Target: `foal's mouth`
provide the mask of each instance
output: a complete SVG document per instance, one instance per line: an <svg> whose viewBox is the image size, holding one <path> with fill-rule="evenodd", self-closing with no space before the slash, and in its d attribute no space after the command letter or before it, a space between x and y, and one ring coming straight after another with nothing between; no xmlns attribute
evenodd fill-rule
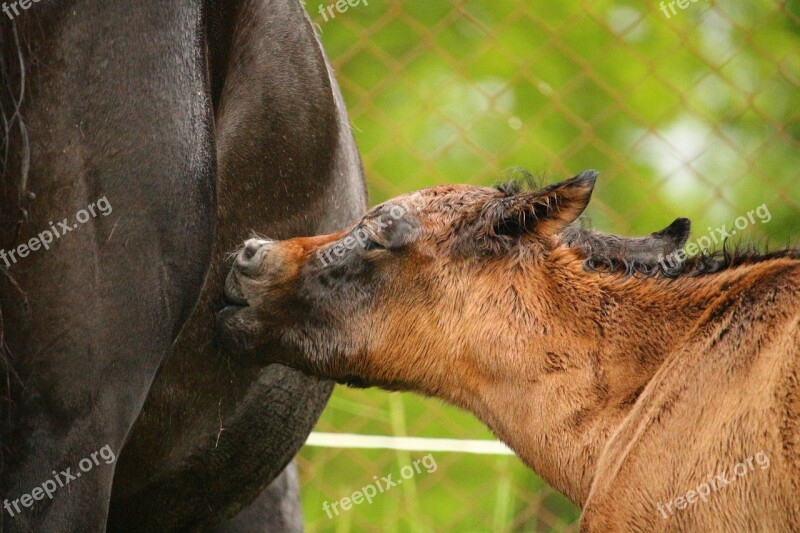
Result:
<svg viewBox="0 0 800 533"><path fill-rule="evenodd" d="M243 294L237 277L234 272L230 272L225 281L224 296L224 300L228 307L248 307L249 303L247 299Z"/></svg>

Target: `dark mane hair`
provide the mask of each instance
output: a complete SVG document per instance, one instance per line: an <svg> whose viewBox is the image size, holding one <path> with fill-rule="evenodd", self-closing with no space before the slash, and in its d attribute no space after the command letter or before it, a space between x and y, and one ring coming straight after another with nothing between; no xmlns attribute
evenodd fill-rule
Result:
<svg viewBox="0 0 800 533"><path fill-rule="evenodd" d="M759 251L754 245L732 246L726 242L722 249L714 252L698 254L689 258L682 262L664 260L654 264L644 264L622 258L611 258L595 256L586 257L583 263L584 269L589 272L612 274L621 274L627 276L660 277L672 279L687 276L699 276L717 273L724 270L741 266L755 264L766 261L786 258L800 260L800 248L790 248L768 252Z"/></svg>

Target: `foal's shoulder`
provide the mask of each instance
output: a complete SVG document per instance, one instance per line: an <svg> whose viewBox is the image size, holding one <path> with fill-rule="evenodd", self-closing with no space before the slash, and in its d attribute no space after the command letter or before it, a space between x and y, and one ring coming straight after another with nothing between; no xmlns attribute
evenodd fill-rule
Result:
<svg viewBox="0 0 800 533"><path fill-rule="evenodd" d="M648 525L647 530L664 526L657 504L693 487L728 465L762 452L773 460L769 475L753 475L738 484L743 490L722 492L690 514L671 518L676 528L696 519L693 529L703 530L702 524L712 525L724 509L760 509L780 522L791 510L784 504L788 494L796 494L793 484L800 474L800 454L795 443L800 441L800 260L780 259L740 267L724 274L726 281L718 298L658 370L603 451L586 507L587 521L601 523L609 516ZM759 494L759 502L744 501L751 494Z"/></svg>

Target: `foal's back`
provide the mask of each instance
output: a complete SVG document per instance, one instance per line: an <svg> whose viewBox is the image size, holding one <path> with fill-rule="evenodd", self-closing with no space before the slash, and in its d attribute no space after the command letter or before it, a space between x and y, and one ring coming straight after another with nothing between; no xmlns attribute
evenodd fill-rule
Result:
<svg viewBox="0 0 800 533"><path fill-rule="evenodd" d="M747 525L743 531L790 531L800 529L800 301L800 260L783 259L738 268L724 274L731 277L716 301L646 387L632 411L603 453L582 521L584 531L605 531L610 524L626 524L631 530L716 531L721 523Z"/></svg>

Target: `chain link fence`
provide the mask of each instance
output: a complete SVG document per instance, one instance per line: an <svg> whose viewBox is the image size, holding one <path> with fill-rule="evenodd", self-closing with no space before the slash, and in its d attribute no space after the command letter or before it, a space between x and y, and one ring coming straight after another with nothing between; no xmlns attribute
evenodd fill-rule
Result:
<svg viewBox="0 0 800 533"><path fill-rule="evenodd" d="M502 179L505 168L522 165L548 182L594 167L602 172L589 213L594 227L627 235L650 233L682 215L693 219L696 237L765 204L771 216L749 227L741 239L782 246L799 235L800 199L800 3L759 0L736 2L681 0L637 2L584 1L534 2L519 0L341 0L330 3L307 0L307 7L333 62L364 162L373 204L414 189L449 182L490 185ZM339 514L326 512L322 504L337 501L381 477L399 472L428 454L415 452L305 447L299 457L307 531L577 531L579 511L513 457L432 451L437 469L416 474L390 490ZM494 438L475 418L435 400L378 391L349 390L338 387L316 430L326 432L469 439Z"/></svg>

